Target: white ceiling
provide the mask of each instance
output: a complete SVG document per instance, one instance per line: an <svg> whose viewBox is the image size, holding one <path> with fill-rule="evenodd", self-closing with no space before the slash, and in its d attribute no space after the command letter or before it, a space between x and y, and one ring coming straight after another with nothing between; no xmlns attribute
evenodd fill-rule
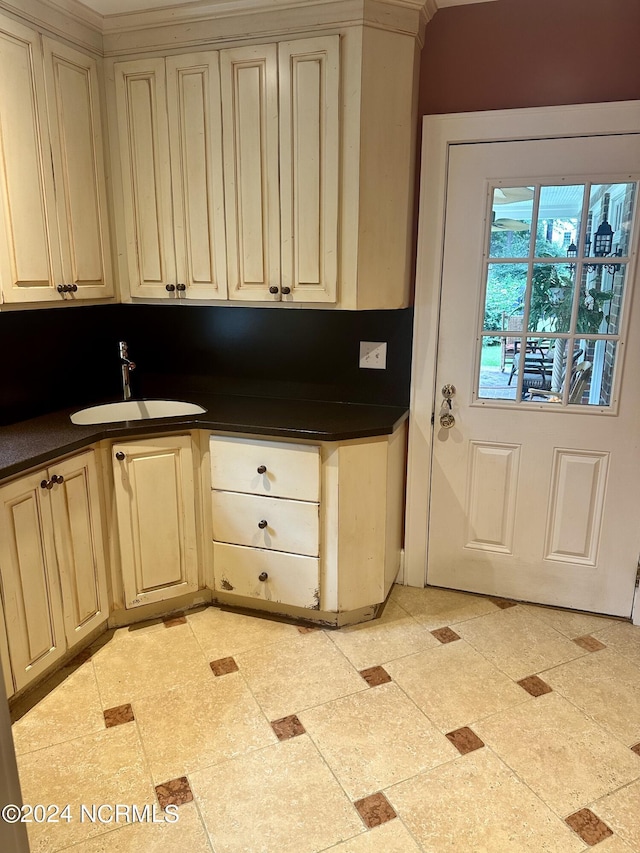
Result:
<svg viewBox="0 0 640 853"><path fill-rule="evenodd" d="M129 12L138 12L143 10L190 5L196 7L202 4L197 0L82 0L83 4L102 15L122 14ZM438 8L481 2L486 2L490 0L435 0ZM292 0L294 4L307 5L308 0ZM210 8L216 1L206 0L206 5ZM227 0L219 0L227 6Z"/></svg>

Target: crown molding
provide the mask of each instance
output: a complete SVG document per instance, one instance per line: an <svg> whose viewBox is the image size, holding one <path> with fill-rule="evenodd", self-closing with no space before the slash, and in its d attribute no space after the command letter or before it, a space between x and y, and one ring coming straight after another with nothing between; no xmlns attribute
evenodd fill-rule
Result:
<svg viewBox="0 0 640 853"><path fill-rule="evenodd" d="M77 0L29 0L0 0L0 10L49 34L56 36L101 56L103 47L102 30L103 17Z"/></svg>
<svg viewBox="0 0 640 853"><path fill-rule="evenodd" d="M119 56L138 51L190 48L210 43L219 44L292 35L298 33L360 25L366 25L412 36L421 43L425 27L433 12L436 0L198 0L192 3L160 9L105 16L103 22L104 56Z"/></svg>

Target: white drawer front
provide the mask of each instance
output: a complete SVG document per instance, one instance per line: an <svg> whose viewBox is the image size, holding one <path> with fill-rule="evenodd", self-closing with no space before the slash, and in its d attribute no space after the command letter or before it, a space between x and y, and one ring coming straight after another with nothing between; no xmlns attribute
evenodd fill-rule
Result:
<svg viewBox="0 0 640 853"><path fill-rule="evenodd" d="M320 484L320 457L319 448L315 446L212 436L210 440L212 487L216 489L319 502Z"/></svg>
<svg viewBox="0 0 640 853"><path fill-rule="evenodd" d="M220 543L215 542L214 547L214 562L215 590L253 598L319 610L319 560L315 558Z"/></svg>
<svg viewBox="0 0 640 853"><path fill-rule="evenodd" d="M289 552L310 556L319 556L319 504L231 492L212 491L213 536L216 541Z"/></svg>

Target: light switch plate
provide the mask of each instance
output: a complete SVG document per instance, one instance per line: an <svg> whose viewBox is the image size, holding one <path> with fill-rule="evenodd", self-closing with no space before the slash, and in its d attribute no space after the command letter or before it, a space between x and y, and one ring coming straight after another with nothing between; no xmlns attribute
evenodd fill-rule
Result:
<svg viewBox="0 0 640 853"><path fill-rule="evenodd" d="M359 367L371 369L386 369L387 342L378 342L360 341L360 348Z"/></svg>

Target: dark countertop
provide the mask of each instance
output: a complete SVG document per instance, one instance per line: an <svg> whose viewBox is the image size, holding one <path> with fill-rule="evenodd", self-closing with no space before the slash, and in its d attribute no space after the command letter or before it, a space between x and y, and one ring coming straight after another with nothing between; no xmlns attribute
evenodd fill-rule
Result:
<svg viewBox="0 0 640 853"><path fill-rule="evenodd" d="M0 480L105 439L134 438L138 435L197 429L319 441L338 441L391 434L408 416L408 409L403 407L241 396L188 394L186 401L199 404L208 410L204 414L158 419L141 420L82 426L71 424L69 417L76 407L14 424L0 427ZM172 395L170 399L184 399Z"/></svg>

